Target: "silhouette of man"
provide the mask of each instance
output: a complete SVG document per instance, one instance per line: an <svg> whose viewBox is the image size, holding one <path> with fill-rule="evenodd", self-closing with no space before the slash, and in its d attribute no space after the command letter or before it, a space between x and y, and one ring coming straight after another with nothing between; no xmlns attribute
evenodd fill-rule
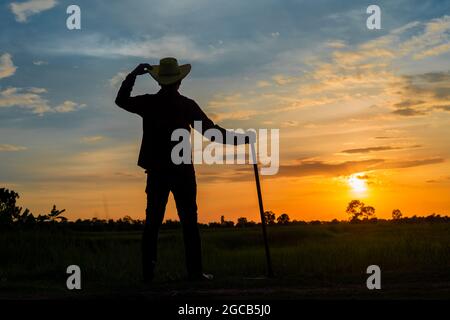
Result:
<svg viewBox="0 0 450 320"><path fill-rule="evenodd" d="M150 282L153 278L157 255L157 241L159 228L163 220L169 193L173 193L183 232L187 269L189 278L194 280L205 279L212 279L212 275L204 274L202 270L201 243L197 222L196 183L194 167L192 163L174 165L171 156L172 149L178 142L171 139L172 131L181 128L189 130L194 125L194 121L201 121L203 132L212 128L218 129L222 134L223 138L231 134L233 138L233 144L237 144L239 134L232 133L213 123L201 109L195 101L184 96L178 92L182 79L187 76L191 68L189 64L179 66L176 58L162 58L159 65L140 64L126 77L119 90L115 101L118 106L130 112L140 115L143 119L143 137L139 155L138 165L146 170L147 176L147 184L146 189L147 197L146 220L143 236L142 247L144 282ZM148 94L132 97L130 96L137 75L150 74L159 84L161 88L156 94ZM254 139L249 132L245 137L245 144Z"/></svg>

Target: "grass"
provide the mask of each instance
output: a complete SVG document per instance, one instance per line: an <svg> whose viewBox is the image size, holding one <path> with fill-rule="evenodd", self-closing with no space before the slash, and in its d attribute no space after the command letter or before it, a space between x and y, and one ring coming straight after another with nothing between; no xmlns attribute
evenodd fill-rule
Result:
<svg viewBox="0 0 450 320"><path fill-rule="evenodd" d="M224 290L231 295L249 294L257 297L269 293L274 297L353 297L358 294L367 295L369 291L365 288L366 268L372 264L380 265L382 272L382 289L378 296L384 297L409 298L450 297L450 223L424 223L410 224L379 223L371 224L304 225L270 226L268 230L274 268L277 278L272 280L251 280L265 274L265 261L260 228L202 229L204 269L216 275L216 280L210 283L195 284L196 289L212 293ZM185 281L184 252L181 230L162 230L159 239L159 253L156 278L153 287L147 288L140 284L141 273L140 232L80 232L39 230L9 231L0 234L0 297L24 298L69 297L74 294L65 288L67 266L73 264L80 265L82 272L82 290L77 295L139 294L143 291L167 294L175 291L181 293L191 289L193 284Z"/></svg>

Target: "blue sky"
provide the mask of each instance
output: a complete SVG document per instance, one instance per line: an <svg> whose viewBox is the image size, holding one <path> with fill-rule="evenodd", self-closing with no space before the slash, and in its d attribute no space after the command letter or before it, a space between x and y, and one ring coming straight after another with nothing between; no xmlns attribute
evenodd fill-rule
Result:
<svg viewBox="0 0 450 320"><path fill-rule="evenodd" d="M182 86L183 93L197 100L204 110L223 126L233 128L266 127L281 128L281 164L294 165L300 159L312 159L318 162L336 161L343 164L349 159L337 155L343 149L369 147L379 142L372 139L395 132L410 140L393 141L394 149L408 154L379 154L385 161L406 160L446 159L449 140L434 139L448 133L445 128L448 118L446 95L439 92L448 88L450 1L376 1L382 11L382 30L367 30L365 22L368 3L363 1L202 1L185 0L90 1L16 0L17 9L5 0L0 7L0 58L0 182L26 195L25 203L40 212L57 200L77 216L106 215L104 187L119 181L133 189L135 199L140 199L143 180L142 172L135 166L141 131L140 119L118 109L113 102L121 79L140 62L157 63L162 56L176 56L181 63L192 63L193 70ZM76 3L81 9L81 30L66 30L66 7ZM158 87L148 75L138 80L134 93L154 92ZM112 216L128 214L126 200L111 195ZM437 82L421 75L438 73L445 79ZM406 95L415 91L421 103L413 104ZM314 140L326 134L336 137L332 142ZM143 204L142 200L129 214L136 217ZM274 196L274 207L281 208L283 199ZM403 145L428 146L404 151ZM70 200L60 191L65 189L73 195ZM25 2L36 12L23 11ZM353 161L367 161L365 154ZM336 87L335 82L345 83L345 88ZM237 212L238 208L226 207L228 211ZM439 180L441 167L434 172ZM357 131L361 140L353 139ZM426 129L431 122L434 130ZM87 203L80 207L74 203ZM79 192L86 187L86 194Z"/></svg>

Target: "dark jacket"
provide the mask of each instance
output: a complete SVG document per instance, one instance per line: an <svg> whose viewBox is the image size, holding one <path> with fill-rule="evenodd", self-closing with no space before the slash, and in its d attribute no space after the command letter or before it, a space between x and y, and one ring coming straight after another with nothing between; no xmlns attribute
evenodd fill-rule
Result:
<svg viewBox="0 0 450 320"><path fill-rule="evenodd" d="M136 76L129 74L123 82L119 90L115 103L120 107L130 112L140 115L143 119L143 137L139 155L138 165L145 169L161 168L165 168L173 166L171 155L172 148L180 142L171 140L172 133L175 129L182 128L190 131L190 128L194 126L194 121L202 121L202 135L205 130L212 128L220 130L224 138L230 132L215 124L206 115L195 101L184 96L175 91L161 90L155 94L148 94L132 97L130 95L135 82Z"/></svg>

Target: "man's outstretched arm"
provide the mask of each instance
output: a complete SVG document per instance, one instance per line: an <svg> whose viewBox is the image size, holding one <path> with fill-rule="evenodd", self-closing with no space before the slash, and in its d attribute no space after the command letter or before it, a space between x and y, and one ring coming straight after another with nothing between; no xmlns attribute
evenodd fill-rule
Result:
<svg viewBox="0 0 450 320"><path fill-rule="evenodd" d="M140 113L145 95L131 97L131 92L135 83L136 77L143 74L147 73L152 67L148 64L140 64L128 75L122 83L117 95L115 102L118 106L130 112L140 114Z"/></svg>
<svg viewBox="0 0 450 320"><path fill-rule="evenodd" d="M202 130L201 134L204 134L206 130L211 129L216 129L220 131L224 140L222 143L227 144L235 145L252 143L256 142L256 133L252 131L247 131L247 133L238 133L227 130L216 124L201 110L197 103L194 102L192 120L191 126L195 129L194 121L201 121L202 125Z"/></svg>

